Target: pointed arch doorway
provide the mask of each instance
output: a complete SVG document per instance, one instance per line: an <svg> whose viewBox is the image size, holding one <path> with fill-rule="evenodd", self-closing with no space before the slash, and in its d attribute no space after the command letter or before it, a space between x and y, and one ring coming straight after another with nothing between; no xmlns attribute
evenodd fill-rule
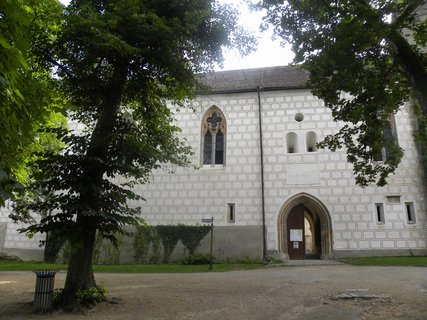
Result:
<svg viewBox="0 0 427 320"><path fill-rule="evenodd" d="M287 259L297 260L310 259L332 259L332 232L330 216L325 206L316 198L306 193L302 193L291 197L282 207L279 217L278 225L279 243L279 251Z"/></svg>

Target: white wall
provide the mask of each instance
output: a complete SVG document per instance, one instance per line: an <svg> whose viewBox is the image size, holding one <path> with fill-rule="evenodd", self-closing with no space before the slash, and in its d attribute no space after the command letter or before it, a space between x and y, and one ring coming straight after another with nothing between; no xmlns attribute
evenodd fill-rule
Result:
<svg viewBox="0 0 427 320"><path fill-rule="evenodd" d="M313 97L308 90L297 90L261 92L262 113L263 119L267 250L278 250L278 219L282 206L294 195L303 192L314 196L324 204L331 216L334 250L370 250L427 249L427 221L425 191L422 184L424 179L412 135L414 117L409 106L405 105L396 116L396 122L399 144L405 151L405 155L395 175L389 179L389 185L382 188L372 186L363 189L355 185L351 167L346 161L345 151L331 152L327 150L307 152L305 146L306 133L313 130L320 139L338 130L337 124L332 121L330 113L317 98ZM134 206L143 206L143 216L149 224L200 224L202 218L214 217L216 226L262 226L258 100L256 91L247 93L200 96L194 102L195 112L182 110L177 115L178 122L183 129L182 133L195 152L192 163L201 168L175 168L177 173L171 174L166 170L158 170L151 175L151 183L135 189L148 201L141 203L130 203ZM226 153L225 166L203 167L200 160L201 122L204 112L213 105L220 107L227 120ZM42 236L29 240L15 231L19 226L9 223L7 207L0 210L0 222L8 222L4 245L5 250L13 251L17 249L39 250L38 243ZM299 153L287 154L286 135L290 131L299 136ZM417 220L415 224L407 224L404 202L414 202ZM375 203L384 203L385 224L379 226L375 220ZM235 203L235 223L227 222L227 203ZM400 196L400 204L389 204L386 197L392 195ZM302 113L305 119L298 123L294 118L296 113Z"/></svg>
<svg viewBox="0 0 427 320"><path fill-rule="evenodd" d="M362 188L355 185L351 167L346 161L345 151L331 152L325 149L307 153L305 146L306 133L313 130L320 139L338 130L337 124L332 121L330 113L317 98L313 97L308 90L261 92L264 144L266 219L269 250L278 250L277 224L281 208L288 198L301 192L309 193L323 202L331 215L334 250L413 249L426 249L427 228L426 207L422 183L423 179L416 149L412 139L411 124L414 118L407 105L396 116L396 121L399 143L405 150L405 155L396 175L390 178L388 187L379 188L374 186ZM224 113L227 120L226 166L216 168L202 168L198 170L178 168L175 176L159 170L153 174L150 184L138 188L138 192L148 200L143 205L144 216L149 224L197 224L205 217L213 216L217 225L262 225L261 206L260 161L258 119L258 101L256 92L237 94L222 94L199 97L196 102L196 112L180 112L177 118L183 129L183 134L195 151L194 164L200 167L200 123L204 113L210 106L217 105ZM286 136L287 132L295 132L299 138L299 153L288 154L286 148ZM416 224L407 224L404 202L414 202L417 218ZM384 203L386 223L379 226L375 220L375 203ZM227 203L236 203L236 220L235 224L227 222ZM400 195L400 204L388 204L386 196ZM302 122L295 121L294 117L297 112L305 115Z"/></svg>

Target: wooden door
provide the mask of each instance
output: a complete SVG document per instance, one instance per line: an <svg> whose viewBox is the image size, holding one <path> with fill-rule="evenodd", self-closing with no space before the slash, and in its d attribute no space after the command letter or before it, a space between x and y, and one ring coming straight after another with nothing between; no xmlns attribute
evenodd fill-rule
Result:
<svg viewBox="0 0 427 320"><path fill-rule="evenodd" d="M288 252L290 259L297 260L301 260L305 259L305 243L304 220L304 204L299 204L294 207L290 212L287 219L287 228Z"/></svg>

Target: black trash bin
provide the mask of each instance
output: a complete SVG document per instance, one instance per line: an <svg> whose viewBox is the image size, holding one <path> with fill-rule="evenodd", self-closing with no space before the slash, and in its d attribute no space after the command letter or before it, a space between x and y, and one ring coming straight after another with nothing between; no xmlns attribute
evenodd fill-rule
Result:
<svg viewBox="0 0 427 320"><path fill-rule="evenodd" d="M49 311L52 307L53 295L55 274L59 271L53 270L35 270L33 271L36 275L36 282L34 300L34 307L36 311L44 312Z"/></svg>

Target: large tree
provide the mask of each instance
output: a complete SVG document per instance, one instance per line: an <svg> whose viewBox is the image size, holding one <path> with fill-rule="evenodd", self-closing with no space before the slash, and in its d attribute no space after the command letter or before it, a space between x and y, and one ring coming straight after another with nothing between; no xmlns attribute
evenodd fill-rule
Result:
<svg viewBox="0 0 427 320"><path fill-rule="evenodd" d="M295 63L301 63L310 73L310 84L315 95L324 100L326 106L331 109L334 120L346 122L339 132L326 138L320 145L335 150L345 145L349 163L353 164L357 184L364 186L374 182L378 185L384 185L389 174L394 172L402 156L402 151L390 134L390 118L407 100L412 100L419 118L421 143L424 147L423 156L427 157L427 133L425 124L427 117L427 58L426 51L427 39L426 2L422 0L294 0L286 1L264 0L257 5L268 10L264 20L265 26L272 24L277 35L292 44L295 55ZM382 148L386 150L385 161L377 161Z"/></svg>
<svg viewBox="0 0 427 320"><path fill-rule="evenodd" d="M210 70L215 62L221 62L223 46L238 46L244 54L253 47L254 40L237 25L237 12L229 6L222 6L211 0L73 0L65 10L63 27L47 59L57 68L61 86L73 106L69 113L70 118L79 125L79 130L72 131L56 130L66 147L61 154L47 153L36 164L33 192L19 203L14 219L31 222L31 212L45 213L41 219L24 230L28 233L56 231L66 235L72 246L72 251L63 296L63 306L67 311L77 306L76 292L97 286L92 269L92 257L96 232L114 241L116 232L123 232L122 226L138 222L139 211L136 205L141 198L131 188L138 183L145 183L151 170L167 164L188 165L191 151L178 136L179 130L173 123L174 110L183 107L187 99L192 97L197 84L194 73Z"/></svg>

